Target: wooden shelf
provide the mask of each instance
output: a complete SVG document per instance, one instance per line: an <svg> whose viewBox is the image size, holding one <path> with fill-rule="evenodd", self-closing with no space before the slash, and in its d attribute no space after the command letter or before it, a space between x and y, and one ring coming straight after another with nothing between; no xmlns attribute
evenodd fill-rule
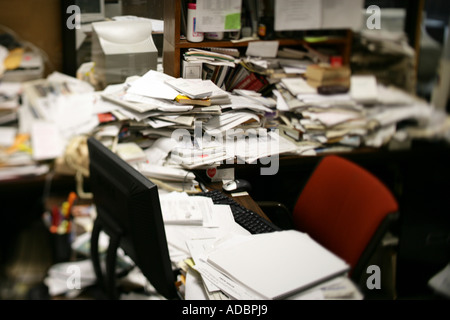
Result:
<svg viewBox="0 0 450 320"><path fill-rule="evenodd" d="M237 42L227 41L205 41L196 43L185 40L180 40L177 44L178 48L182 49L191 48L197 48L220 47L247 47L250 41ZM337 45L346 45L348 40L344 37L336 37L334 38L328 38L325 40L314 42L309 42L305 40L301 39L277 39L274 41L278 41L280 46L298 46L307 44L312 45L330 44ZM257 41L264 41L262 40L254 40Z"/></svg>
<svg viewBox="0 0 450 320"><path fill-rule="evenodd" d="M164 28L163 59L163 68L165 73L175 77L181 77L182 52L190 48L205 48L214 47L237 48L243 48L248 46L249 42L215 41L191 42L180 39L181 21L181 0L165 1L164 10ZM350 61L350 57L353 34L351 30L347 30L344 37L328 37L324 40L320 41L309 42L304 39L290 39L284 38L275 40L279 42L279 46L287 46L298 47L308 45L312 47L323 46L334 46L339 50L343 58L343 63L348 65Z"/></svg>

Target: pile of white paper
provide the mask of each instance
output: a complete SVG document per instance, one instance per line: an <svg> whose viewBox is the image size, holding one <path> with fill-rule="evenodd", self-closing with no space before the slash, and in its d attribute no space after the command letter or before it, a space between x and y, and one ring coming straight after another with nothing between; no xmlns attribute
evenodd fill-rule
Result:
<svg viewBox="0 0 450 320"><path fill-rule="evenodd" d="M398 89L378 84L374 76L354 75L351 79L350 92L341 94L321 95L301 78L287 78L280 81L275 92L278 98L278 108L282 114L280 122L283 134L298 142L317 143L314 147L317 151L335 150L334 148L339 147L343 150L351 150L361 146L378 147L386 145L400 132L408 125L420 128L427 128L434 124L432 120L436 111L431 105ZM441 122L445 122L445 117L441 117Z"/></svg>
<svg viewBox="0 0 450 320"><path fill-rule="evenodd" d="M154 165L186 169L215 166L225 162L232 163L237 158L250 161L284 152L296 151L296 146L292 144L288 146L286 140L283 148L267 147L267 137L278 143L279 138L274 130L269 137L264 123L266 115L273 113L276 105L275 100L259 96L254 93L241 91L234 93L224 91L208 80L175 78L156 71L151 70L141 77L134 77L122 84L109 86L99 95L116 107L110 111L119 121L133 123L140 135L152 141L159 155L164 148L164 157L160 157ZM174 100L180 94L196 99L211 99L211 106L180 104ZM245 141L259 142L259 147L254 146L252 150L238 141ZM262 137L257 139L248 139L253 137Z"/></svg>
<svg viewBox="0 0 450 320"><path fill-rule="evenodd" d="M310 299L313 295L311 289L318 290L324 299L324 288L330 288L331 283L342 282L350 291L336 293L335 299L340 294L350 296L357 299L361 297L355 286L344 280L349 267L344 261L317 243L306 234L293 230L253 235L235 235L220 239L192 239L186 242L195 264L194 269L200 274L208 295L219 291L231 299L259 300L264 299Z"/></svg>

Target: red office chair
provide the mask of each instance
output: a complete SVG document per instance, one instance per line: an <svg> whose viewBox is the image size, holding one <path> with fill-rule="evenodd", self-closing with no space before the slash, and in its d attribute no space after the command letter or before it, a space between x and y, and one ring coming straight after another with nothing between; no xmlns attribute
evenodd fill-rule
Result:
<svg viewBox="0 0 450 320"><path fill-rule="evenodd" d="M350 277L358 282L365 267L387 230L398 217L398 205L396 199L380 180L365 169L350 161L338 156L331 155L323 158L313 172L297 200L293 210L292 221L295 229L307 233L314 239L331 251L345 260L351 266Z"/></svg>

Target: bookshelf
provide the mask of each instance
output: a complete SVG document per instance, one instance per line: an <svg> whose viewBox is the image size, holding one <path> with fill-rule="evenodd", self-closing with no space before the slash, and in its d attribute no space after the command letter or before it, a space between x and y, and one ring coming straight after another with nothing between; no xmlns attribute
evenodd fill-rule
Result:
<svg viewBox="0 0 450 320"><path fill-rule="evenodd" d="M181 77L181 67L183 56L183 51L192 48L224 47L233 48L244 48L248 46L248 42L242 42L236 43L229 41L206 40L202 42L194 43L180 38L181 30L181 22L182 0L169 0L164 2L164 31L163 52L163 67L165 73L175 77ZM345 65L349 65L350 59L351 49L353 34L351 30L345 30L345 35L337 37L329 37L325 40L312 43L308 42L303 39L289 38L277 39L280 47L285 46L296 47L300 47L307 44L314 48L319 47L332 47L339 51Z"/></svg>

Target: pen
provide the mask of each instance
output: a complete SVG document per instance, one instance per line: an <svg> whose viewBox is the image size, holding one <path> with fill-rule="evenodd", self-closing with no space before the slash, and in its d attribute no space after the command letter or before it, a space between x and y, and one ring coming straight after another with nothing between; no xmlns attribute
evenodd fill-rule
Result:
<svg viewBox="0 0 450 320"><path fill-rule="evenodd" d="M60 212L57 206L54 206L52 209L52 222L50 227L50 231L53 233L56 233L58 229L58 227L60 223Z"/></svg>

